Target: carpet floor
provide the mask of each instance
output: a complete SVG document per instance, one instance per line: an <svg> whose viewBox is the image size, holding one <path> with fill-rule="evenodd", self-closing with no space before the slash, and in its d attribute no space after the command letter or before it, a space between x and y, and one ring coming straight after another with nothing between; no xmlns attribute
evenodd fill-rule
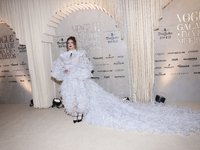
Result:
<svg viewBox="0 0 200 150"><path fill-rule="evenodd" d="M31 107L27 104L0 104L0 150L200 150L200 134L191 134L190 136L186 136L179 134L170 135L164 134L152 133L154 134L143 132L142 133L136 132L126 132L122 130L115 130L111 128L92 126L84 122L74 124L72 121L72 117L65 113L63 108L59 109L55 108L41 109L35 109ZM186 106L195 109L200 110L200 102L192 102L188 103L177 103L182 106Z"/></svg>

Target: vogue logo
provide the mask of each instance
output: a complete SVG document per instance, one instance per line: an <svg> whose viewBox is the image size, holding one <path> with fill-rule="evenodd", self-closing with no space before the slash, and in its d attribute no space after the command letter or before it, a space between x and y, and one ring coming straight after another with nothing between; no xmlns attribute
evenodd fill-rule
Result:
<svg viewBox="0 0 200 150"><path fill-rule="evenodd" d="M176 67L182 68L189 67L189 65L179 65Z"/></svg>
<svg viewBox="0 0 200 150"><path fill-rule="evenodd" d="M186 52L183 51L181 52L168 52L168 54L182 54Z"/></svg>
<svg viewBox="0 0 200 150"><path fill-rule="evenodd" d="M183 58L183 60L197 61L196 60L198 59L196 58Z"/></svg>
<svg viewBox="0 0 200 150"><path fill-rule="evenodd" d="M157 76L165 76L167 74L165 73L158 72L160 73L154 75Z"/></svg>
<svg viewBox="0 0 200 150"><path fill-rule="evenodd" d="M188 51L188 53L194 53L199 51L197 50L190 50L192 51Z"/></svg>
<svg viewBox="0 0 200 150"><path fill-rule="evenodd" d="M155 62L165 62L167 60L155 60Z"/></svg>
<svg viewBox="0 0 200 150"><path fill-rule="evenodd" d="M170 59L173 61L178 61L178 58L172 58L174 59Z"/></svg>
<svg viewBox="0 0 200 150"><path fill-rule="evenodd" d="M93 59L103 59L103 57L93 57Z"/></svg>

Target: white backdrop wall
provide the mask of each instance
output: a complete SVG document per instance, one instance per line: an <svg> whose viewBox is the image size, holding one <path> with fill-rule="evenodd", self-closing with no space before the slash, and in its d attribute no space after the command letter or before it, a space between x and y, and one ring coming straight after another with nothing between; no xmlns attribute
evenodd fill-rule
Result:
<svg viewBox="0 0 200 150"><path fill-rule="evenodd" d="M162 16L162 8L166 6L166 5L173 0L153 0L149 1L145 0L140 1L136 0L64 0L0 0L0 20L9 24L16 32L17 37L20 41L20 44L25 44L27 48L28 59L31 78L34 107L39 108L46 108L51 105L52 99L55 95L53 81L51 81L50 73L51 57L51 47L50 45L53 41L53 37L55 34L55 29L63 18L78 10L97 9L105 12L116 20L116 26L120 28L122 39L125 32L127 33L127 42L129 61L129 71L131 95L134 101L151 102L153 97L152 95L154 78L153 73L153 54L154 50L153 43L153 29L158 28L158 21Z"/></svg>
<svg viewBox="0 0 200 150"><path fill-rule="evenodd" d="M155 32L155 82L154 95L159 94L167 98L167 101L179 101L183 102L192 101L200 101L200 96L199 92L200 88L200 9L199 0L174 0L168 7L163 10L163 18L160 22L160 26L159 30Z"/></svg>
<svg viewBox="0 0 200 150"><path fill-rule="evenodd" d="M28 65L26 46L24 45L19 45L19 40L17 40L14 32L10 28L7 24L3 23L1 24L0 25L0 103L6 104L13 103L29 103L32 98L31 85L29 70Z"/></svg>
<svg viewBox="0 0 200 150"><path fill-rule="evenodd" d="M106 13L99 10L81 10L71 14L71 15L62 20L58 27L56 31L57 32L56 36L52 45L52 54L53 60L57 59L59 55L60 51L66 51L66 39L70 36L75 36L77 40L78 50L83 49L87 51L87 55L90 60L94 66L94 71L92 79L100 85L106 90L112 93L121 98L128 96L129 98L129 85L128 66L127 49L126 44L126 40L121 40L120 32L119 28L115 28L115 21L109 16ZM58 86L57 89L57 98L59 95Z"/></svg>

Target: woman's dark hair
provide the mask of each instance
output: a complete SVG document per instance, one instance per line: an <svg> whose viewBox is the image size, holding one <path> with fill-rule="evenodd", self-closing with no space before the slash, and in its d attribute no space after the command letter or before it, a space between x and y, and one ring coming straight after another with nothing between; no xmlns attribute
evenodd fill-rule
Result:
<svg viewBox="0 0 200 150"><path fill-rule="evenodd" d="M71 36L67 39L66 43L67 51L69 51L68 46L68 41L71 40L73 41L75 48L76 49L77 49L76 38L72 36Z"/></svg>

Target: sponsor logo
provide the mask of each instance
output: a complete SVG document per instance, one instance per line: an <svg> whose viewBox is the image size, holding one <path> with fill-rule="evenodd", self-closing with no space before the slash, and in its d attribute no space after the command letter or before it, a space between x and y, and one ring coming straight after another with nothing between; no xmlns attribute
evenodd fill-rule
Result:
<svg viewBox="0 0 200 150"><path fill-rule="evenodd" d="M0 72L9 72L9 70L3 70Z"/></svg>
<svg viewBox="0 0 200 150"><path fill-rule="evenodd" d="M104 76L104 78L110 78L110 76Z"/></svg>
<svg viewBox="0 0 200 150"><path fill-rule="evenodd" d="M7 76L0 76L0 78L5 78Z"/></svg>
<svg viewBox="0 0 200 150"><path fill-rule="evenodd" d="M22 63L19 65L26 65L26 64L23 60Z"/></svg>
<svg viewBox="0 0 200 150"><path fill-rule="evenodd" d="M186 52L183 51L181 52L168 52L168 54L184 54Z"/></svg>
<svg viewBox="0 0 200 150"><path fill-rule="evenodd" d="M112 72L112 70L99 70L96 72Z"/></svg>
<svg viewBox="0 0 200 150"><path fill-rule="evenodd" d="M93 57L93 59L103 59L103 57Z"/></svg>
<svg viewBox="0 0 200 150"><path fill-rule="evenodd" d="M155 62L166 62L166 60L155 60Z"/></svg>
<svg viewBox="0 0 200 150"><path fill-rule="evenodd" d="M100 77L90 77L93 79L100 79Z"/></svg>
<svg viewBox="0 0 200 150"><path fill-rule="evenodd" d="M200 74L200 72L194 72L194 74Z"/></svg>
<svg viewBox="0 0 200 150"><path fill-rule="evenodd" d="M8 67L10 65L3 65L3 67Z"/></svg>
<svg viewBox="0 0 200 150"><path fill-rule="evenodd" d="M192 65L192 67L200 67L200 64L196 64L198 65Z"/></svg>
<svg viewBox="0 0 200 150"><path fill-rule="evenodd" d="M93 66L105 66L110 64L96 64Z"/></svg>
<svg viewBox="0 0 200 150"><path fill-rule="evenodd" d="M170 60L174 61L178 61L178 58L173 58Z"/></svg>
<svg viewBox="0 0 200 150"><path fill-rule="evenodd" d="M169 65L163 68L173 68L175 67L170 65L172 64L167 64Z"/></svg>
<svg viewBox="0 0 200 150"><path fill-rule="evenodd" d="M158 36L159 36L161 40L164 39L171 39L171 35L174 33L170 32L169 33L169 29L164 28L164 30L160 30L163 32L158 32Z"/></svg>
<svg viewBox="0 0 200 150"><path fill-rule="evenodd" d="M24 80L20 80L20 82L24 82Z"/></svg>
<svg viewBox="0 0 200 150"><path fill-rule="evenodd" d="M155 55L162 56L160 55L164 55L164 53L155 53Z"/></svg>
<svg viewBox="0 0 200 150"><path fill-rule="evenodd" d="M117 61L119 62L113 64L116 65L121 65L125 63L123 62Z"/></svg>
<svg viewBox="0 0 200 150"><path fill-rule="evenodd" d="M125 78L125 76L113 76L116 78Z"/></svg>
<svg viewBox="0 0 200 150"><path fill-rule="evenodd" d="M181 68L185 68L190 66L188 65L177 65L177 67Z"/></svg>
<svg viewBox="0 0 200 150"><path fill-rule="evenodd" d="M17 81L9 81L9 83L17 83Z"/></svg>
<svg viewBox="0 0 200 150"><path fill-rule="evenodd" d="M22 77L27 75L15 75L15 77Z"/></svg>
<svg viewBox="0 0 200 150"><path fill-rule="evenodd" d="M187 72L181 72L177 73L171 73L171 75L185 75L189 73Z"/></svg>
<svg viewBox="0 0 200 150"><path fill-rule="evenodd" d="M9 75L6 77L13 77L13 75Z"/></svg>
<svg viewBox="0 0 200 150"><path fill-rule="evenodd" d="M199 51L197 50L190 50L192 51L188 51L188 53L194 53Z"/></svg>
<svg viewBox="0 0 200 150"><path fill-rule="evenodd" d="M163 67L156 67L153 69L161 69Z"/></svg>
<svg viewBox="0 0 200 150"><path fill-rule="evenodd" d="M59 48L64 47L66 47L66 42L62 37L57 43L57 44Z"/></svg>
<svg viewBox="0 0 200 150"><path fill-rule="evenodd" d="M19 64L13 64L12 62L11 66L17 66Z"/></svg>
<svg viewBox="0 0 200 150"><path fill-rule="evenodd" d="M114 58L114 56L110 56L112 55L110 53L109 56L105 57L106 59L110 59Z"/></svg>
<svg viewBox="0 0 200 150"><path fill-rule="evenodd" d="M124 58L124 56L117 56L117 58Z"/></svg>
<svg viewBox="0 0 200 150"><path fill-rule="evenodd" d="M196 60L198 59L196 58L183 58L183 60L197 61Z"/></svg>
<svg viewBox="0 0 200 150"><path fill-rule="evenodd" d="M167 73L163 73L159 72L160 73L155 74L155 76L165 76L166 74Z"/></svg>
<svg viewBox="0 0 200 150"><path fill-rule="evenodd" d="M120 72L124 71L124 69L116 69L115 72Z"/></svg>
<svg viewBox="0 0 200 150"><path fill-rule="evenodd" d="M23 69L17 69L15 70L11 70L14 71L23 71Z"/></svg>
<svg viewBox="0 0 200 150"><path fill-rule="evenodd" d="M20 45L22 46L18 47L19 52L26 52L26 46L24 45Z"/></svg>
<svg viewBox="0 0 200 150"><path fill-rule="evenodd" d="M115 34L111 33L110 36L106 37L107 42L110 43L118 43L118 41L119 37L114 35Z"/></svg>

